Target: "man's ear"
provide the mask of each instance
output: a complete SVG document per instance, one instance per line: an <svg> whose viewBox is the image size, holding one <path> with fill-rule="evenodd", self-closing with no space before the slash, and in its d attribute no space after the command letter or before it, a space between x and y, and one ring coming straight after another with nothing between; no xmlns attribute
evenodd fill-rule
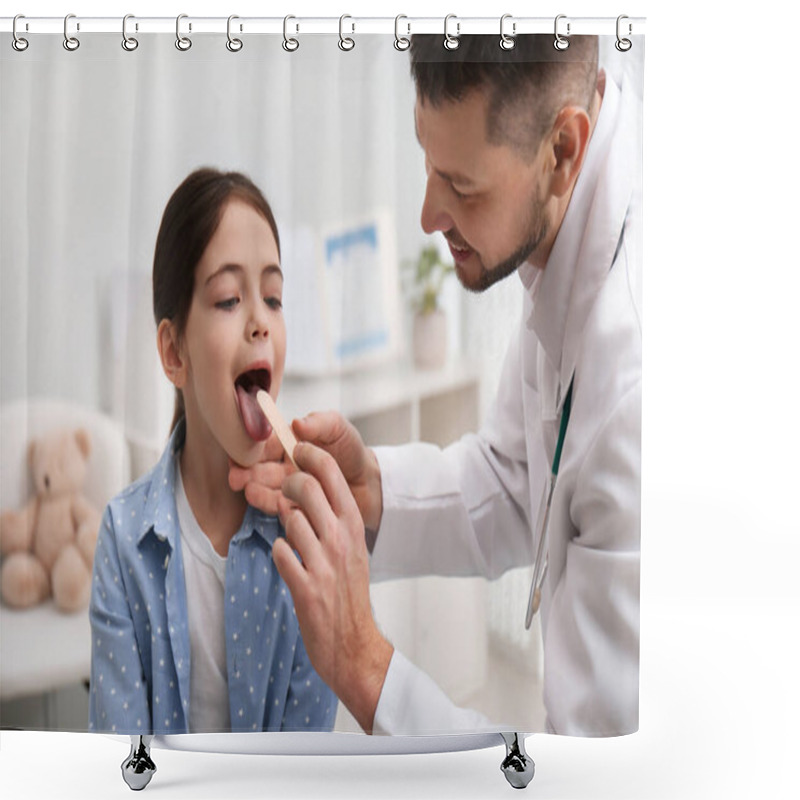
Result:
<svg viewBox="0 0 800 800"><path fill-rule="evenodd" d="M174 324L171 320L163 319L159 324L157 332L157 340L159 355L165 375L176 388L181 389L185 385L187 369L186 359Z"/></svg>
<svg viewBox="0 0 800 800"><path fill-rule="evenodd" d="M580 171L586 152L591 133L590 119L585 109L575 106L567 106L560 111L554 124L551 134L553 165L550 184L552 194L557 197L562 197L572 189Z"/></svg>

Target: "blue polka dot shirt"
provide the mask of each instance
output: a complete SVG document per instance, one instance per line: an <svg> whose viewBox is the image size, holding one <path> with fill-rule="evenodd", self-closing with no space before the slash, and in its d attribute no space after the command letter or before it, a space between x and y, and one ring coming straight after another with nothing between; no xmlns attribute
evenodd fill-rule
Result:
<svg viewBox="0 0 800 800"><path fill-rule="evenodd" d="M187 605L175 493L175 480L184 427L179 423L164 453L155 468L112 500L105 510L95 555L90 612L92 643L89 730L126 734L188 733L191 664ZM231 731L331 731L335 717L338 699L314 671L302 642L291 596L272 561L271 549L276 537L285 535L278 520L248 506L241 528L230 541L225 576L225 636Z"/></svg>

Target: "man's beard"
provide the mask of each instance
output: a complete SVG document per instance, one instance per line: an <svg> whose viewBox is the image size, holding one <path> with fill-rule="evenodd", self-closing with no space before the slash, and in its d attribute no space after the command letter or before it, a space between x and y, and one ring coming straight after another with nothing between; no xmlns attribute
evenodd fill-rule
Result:
<svg viewBox="0 0 800 800"><path fill-rule="evenodd" d="M544 211L544 205L537 195L532 205L530 213L526 239L511 255L495 266L487 268L478 254L474 252L481 265L481 270L476 280L470 283L466 282L464 273L456 267L457 276L466 290L480 294L491 286L512 274L523 264L538 247L547 235L549 228Z"/></svg>

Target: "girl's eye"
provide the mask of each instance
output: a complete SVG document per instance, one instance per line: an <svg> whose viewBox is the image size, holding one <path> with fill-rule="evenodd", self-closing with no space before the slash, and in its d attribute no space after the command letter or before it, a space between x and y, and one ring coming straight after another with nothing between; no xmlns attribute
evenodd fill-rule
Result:
<svg viewBox="0 0 800 800"><path fill-rule="evenodd" d="M277 311L282 309L282 300L278 297L264 297L265 301L269 308L273 310Z"/></svg>
<svg viewBox="0 0 800 800"><path fill-rule="evenodd" d="M238 302L238 298L233 297L219 302L215 303L215 307L222 310L231 310L235 307Z"/></svg>

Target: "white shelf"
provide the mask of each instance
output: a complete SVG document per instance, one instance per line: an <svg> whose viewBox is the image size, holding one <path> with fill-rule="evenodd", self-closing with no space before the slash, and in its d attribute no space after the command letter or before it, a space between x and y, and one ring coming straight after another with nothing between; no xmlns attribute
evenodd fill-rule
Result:
<svg viewBox="0 0 800 800"><path fill-rule="evenodd" d="M437 370L418 370L404 360L349 374L319 378L285 378L277 404L289 421L313 411L337 410L358 427L368 444L391 444L422 439L445 444L478 425L479 371L472 363L456 360Z"/></svg>

